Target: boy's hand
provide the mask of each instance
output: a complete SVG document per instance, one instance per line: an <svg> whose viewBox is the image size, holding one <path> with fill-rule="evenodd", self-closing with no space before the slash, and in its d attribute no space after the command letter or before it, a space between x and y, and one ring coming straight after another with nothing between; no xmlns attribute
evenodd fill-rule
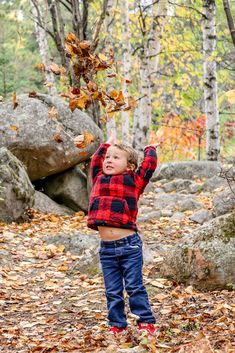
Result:
<svg viewBox="0 0 235 353"><path fill-rule="evenodd" d="M156 149L161 146L161 143L158 143L154 144L150 144L146 146L145 145L145 149L147 147L155 147Z"/></svg>
<svg viewBox="0 0 235 353"><path fill-rule="evenodd" d="M108 144L112 145L116 143L116 132L113 130L111 130L111 133L109 137L106 142Z"/></svg>

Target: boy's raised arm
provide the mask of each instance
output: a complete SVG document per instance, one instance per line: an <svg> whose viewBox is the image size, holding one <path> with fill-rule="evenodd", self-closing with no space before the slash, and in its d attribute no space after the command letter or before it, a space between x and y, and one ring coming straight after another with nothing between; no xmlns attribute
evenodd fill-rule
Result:
<svg viewBox="0 0 235 353"><path fill-rule="evenodd" d="M144 189L148 183L152 176L157 166L157 160L156 145L149 145L145 147L144 152L144 157L143 161L141 165L137 170L136 172L137 178L137 185L139 186L141 193L145 190Z"/></svg>
<svg viewBox="0 0 235 353"><path fill-rule="evenodd" d="M91 166L90 173L92 181L93 183L95 180L95 179L100 172L102 172L103 162L105 155L107 150L110 145L109 143L104 143L102 144L101 144L92 157L91 162Z"/></svg>
<svg viewBox="0 0 235 353"><path fill-rule="evenodd" d="M116 140L116 134L112 131L109 137L106 142L106 143L101 144L93 156L91 162L91 174L92 182L96 181L95 180L95 179L100 172L102 172L103 165L103 161L107 150L110 145L115 144Z"/></svg>

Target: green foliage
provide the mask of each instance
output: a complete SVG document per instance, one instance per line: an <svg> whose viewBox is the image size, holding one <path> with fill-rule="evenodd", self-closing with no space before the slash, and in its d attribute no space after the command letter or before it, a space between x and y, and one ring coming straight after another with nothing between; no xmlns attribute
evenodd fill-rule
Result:
<svg viewBox="0 0 235 353"><path fill-rule="evenodd" d="M13 91L17 91L18 93L27 92L38 89L43 90L43 78L40 72L35 69L35 65L40 61L37 44L34 35L34 29L32 21L29 18L29 14L25 5L27 2L18 0L13 2L0 2L0 20L1 24L0 31L0 95L5 97L11 95Z"/></svg>

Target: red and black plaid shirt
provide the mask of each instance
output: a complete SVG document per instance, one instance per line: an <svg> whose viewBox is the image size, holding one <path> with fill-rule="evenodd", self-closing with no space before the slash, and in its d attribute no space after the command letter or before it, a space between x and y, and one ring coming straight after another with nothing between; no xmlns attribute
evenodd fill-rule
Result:
<svg viewBox="0 0 235 353"><path fill-rule="evenodd" d="M93 156L91 164L91 174L93 186L91 193L88 214L88 227L97 230L99 226L106 226L132 229L137 231L136 220L138 209L137 203L141 193L143 192L157 166L157 157L155 147L151 146L146 147L144 151L144 159L140 167L135 171L128 171L122 174L114 175L106 175L103 171L103 161L107 150L110 145L108 144L101 144L100 146Z"/></svg>

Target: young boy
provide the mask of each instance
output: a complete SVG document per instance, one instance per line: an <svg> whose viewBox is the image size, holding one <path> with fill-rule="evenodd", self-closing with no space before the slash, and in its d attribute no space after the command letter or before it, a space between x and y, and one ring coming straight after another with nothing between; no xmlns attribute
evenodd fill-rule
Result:
<svg viewBox="0 0 235 353"><path fill-rule="evenodd" d="M136 225L137 211L138 213L137 203L140 196L143 192L157 166L157 161L156 148L153 146L146 146L144 152L144 159L140 167L137 170L138 157L136 152L130 146L115 144L115 138L112 134L107 142L100 146L93 156L91 164L91 174L93 186L91 193L88 215L88 227L98 230L101 238L100 257L105 286L107 302L110 332L114 334L121 332L127 328L127 323L124 308L124 297L123 295L124 287L129 297L129 304L131 312L138 316L137 324L139 329L147 331L148 334L153 334L155 329L154 325L155 319L152 313L148 299L147 292L143 283L142 268L143 263L142 242Z"/></svg>

